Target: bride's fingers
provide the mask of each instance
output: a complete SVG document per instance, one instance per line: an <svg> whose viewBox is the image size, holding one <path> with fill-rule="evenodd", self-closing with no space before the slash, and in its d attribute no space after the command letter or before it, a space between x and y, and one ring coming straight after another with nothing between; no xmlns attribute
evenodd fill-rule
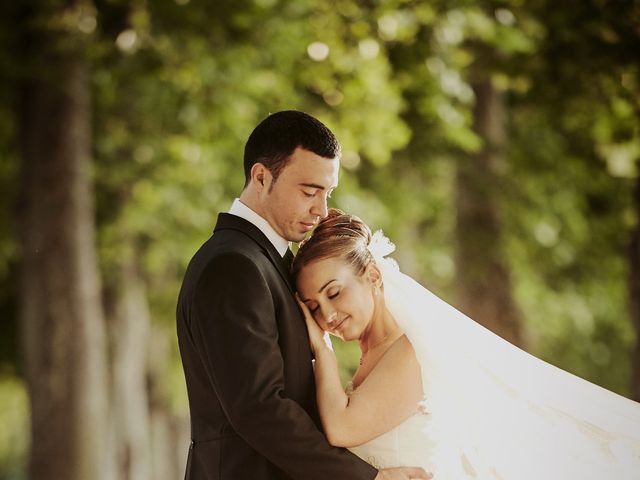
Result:
<svg viewBox="0 0 640 480"><path fill-rule="evenodd" d="M300 297L299 297L298 293L295 293L295 296L296 300L305 316L305 318L310 318L311 316L309 309L305 303L301 301Z"/></svg>
<svg viewBox="0 0 640 480"><path fill-rule="evenodd" d="M432 479L433 475L429 472L426 472L423 468L419 468L407 467L409 478L413 480L414 479Z"/></svg>
<svg viewBox="0 0 640 480"><path fill-rule="evenodd" d="M307 305L302 302L296 292L296 299L300 307L303 312L308 332L312 346L318 344L326 344L325 335L324 337L325 332L316 322L313 317Z"/></svg>
<svg viewBox="0 0 640 480"><path fill-rule="evenodd" d="M308 327L311 328L315 327L318 328L316 323L312 316L310 311L306 304L301 301L297 293L296 294L296 299L304 315L304 317Z"/></svg>
<svg viewBox="0 0 640 480"><path fill-rule="evenodd" d="M379 470L379 474L374 480L419 480L423 479L428 480L433 478L432 474L419 467L394 467L396 468L391 468Z"/></svg>
<svg viewBox="0 0 640 480"><path fill-rule="evenodd" d="M310 311L306 304L302 302L297 293L295 295L298 303L304 315L307 325L310 329L314 329L319 328L312 316Z"/></svg>

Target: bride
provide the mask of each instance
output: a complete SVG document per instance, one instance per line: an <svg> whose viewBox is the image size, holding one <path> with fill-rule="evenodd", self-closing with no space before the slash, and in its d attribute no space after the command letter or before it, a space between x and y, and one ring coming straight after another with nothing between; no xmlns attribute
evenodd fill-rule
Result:
<svg viewBox="0 0 640 480"><path fill-rule="evenodd" d="M640 480L640 405L570 374L532 356L496 336L461 313L400 272L395 261L385 258L395 248L379 231L372 235L370 229L357 217L332 209L307 241L302 243L292 266L301 307L304 311L314 356L318 404L326 436L333 445L346 447L379 469L413 464L433 473L437 480L479 479L506 480ZM358 341L362 353L359 366L345 392L340 383L336 357L324 338L325 331L348 341Z"/></svg>

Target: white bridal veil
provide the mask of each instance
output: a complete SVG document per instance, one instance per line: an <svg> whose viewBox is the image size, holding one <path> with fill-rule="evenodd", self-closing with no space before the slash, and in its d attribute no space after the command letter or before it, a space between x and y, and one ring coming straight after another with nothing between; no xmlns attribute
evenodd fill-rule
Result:
<svg viewBox="0 0 640 480"><path fill-rule="evenodd" d="M455 309L400 271L395 261L384 257L396 248L379 232L375 232L370 248L383 274L385 300L390 311L413 345L422 369L422 379L425 393L424 408L431 418L425 433L425 452L432 460L434 475L437 480L479 479L524 480L640 480L640 404L599 387L534 357L497 336Z"/></svg>

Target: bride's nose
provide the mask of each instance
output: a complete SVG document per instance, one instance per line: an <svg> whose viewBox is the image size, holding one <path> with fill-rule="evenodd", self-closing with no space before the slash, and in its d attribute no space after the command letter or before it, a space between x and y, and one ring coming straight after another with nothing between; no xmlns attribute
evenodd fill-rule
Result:
<svg viewBox="0 0 640 480"><path fill-rule="evenodd" d="M323 312L324 316L326 322L330 325L335 322L335 321L337 317L337 312L329 307L326 307Z"/></svg>

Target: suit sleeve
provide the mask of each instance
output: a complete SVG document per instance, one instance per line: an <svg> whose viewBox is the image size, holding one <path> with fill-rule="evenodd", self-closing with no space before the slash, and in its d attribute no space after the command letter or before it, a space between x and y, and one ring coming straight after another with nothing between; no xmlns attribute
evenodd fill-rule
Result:
<svg viewBox="0 0 640 480"><path fill-rule="evenodd" d="M377 470L346 450L330 446L307 413L298 403L284 396L284 375L283 362L278 342L278 334L273 300L268 285L258 268L251 260L240 254L232 253L213 259L201 276L192 305L196 320L192 325L194 339L226 415L236 432L257 451L293 478L314 480L335 479L372 480L377 474Z"/></svg>

